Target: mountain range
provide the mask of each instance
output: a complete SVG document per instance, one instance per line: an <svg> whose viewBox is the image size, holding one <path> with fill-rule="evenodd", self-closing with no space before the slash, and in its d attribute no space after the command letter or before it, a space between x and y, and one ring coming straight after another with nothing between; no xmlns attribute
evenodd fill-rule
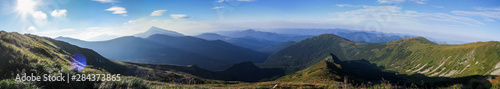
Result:
<svg viewBox="0 0 500 89"><path fill-rule="evenodd" d="M210 41L188 36L172 36L156 34L143 38L128 36L105 41L88 42L70 38L62 37L54 39L27 34L12 33L0 31L0 88L177 88L181 87L198 88L499 88L500 77L495 77L499 74L500 56L500 42L493 41L487 42L479 42L457 45L443 45L437 44L422 37L406 38L383 43L359 43L331 34L324 34L296 42L288 41L274 47L283 49L273 53L266 60L259 60L258 55L262 55L265 59L266 55L247 48L240 47L220 40ZM64 74L122 74L123 81L96 81L61 83L63 82L20 82L14 81L14 75L20 73L35 73L35 75L60 73ZM72 70L72 56L80 54L86 58L87 65L82 71ZM114 59L110 57L121 58L125 60Z"/></svg>
<svg viewBox="0 0 500 89"><path fill-rule="evenodd" d="M4 89L19 88L142 88L158 88L158 86L166 88L173 88L172 86L168 87L165 87L166 84L171 84L175 83L180 84L223 84L240 83L237 81L223 81L226 80L235 80L232 78L227 76L221 72L217 72L206 70L195 65L190 65L184 66L180 65L160 64L148 64L110 60L90 49L79 47L66 42L44 37L28 34L22 34L11 32L0 31L0 88ZM25 73L30 74L31 72L35 76L41 76L44 74L58 75L60 72L64 75L87 74L85 75L96 74L121 74L121 81L86 81L56 82L42 81L28 82L16 81L15 78L16 74L23 74ZM81 60L86 61L86 63L83 70L79 71L73 70L71 65L73 60L72 56L77 54L84 56ZM132 38L141 39L134 37L128 37Z"/></svg>
<svg viewBox="0 0 500 89"><path fill-rule="evenodd" d="M268 47L272 46L279 43L280 42L271 41L263 39L258 39L250 37L233 38L233 37L224 36L214 33L205 33L195 36L195 37L208 40L219 40L227 42L241 47L247 48L258 51L259 50Z"/></svg>
<svg viewBox="0 0 500 89"><path fill-rule="evenodd" d="M281 29L265 30L270 32L253 30L252 28L247 30L237 31L221 31L213 33L205 33L195 36L196 37L208 40L222 40L227 42L233 44L243 47L248 48L259 51L268 53L272 53L276 51L270 51L269 48L279 44L283 47L283 44L290 44L290 41L296 42L308 38L323 34L334 34L347 39L355 42L370 43L380 43L392 41L404 38L411 38L416 36L403 34L389 33L385 33L373 31L359 31L344 29Z"/></svg>
<svg viewBox="0 0 500 89"><path fill-rule="evenodd" d="M88 42L65 37L59 37L54 39L68 42L78 46L93 49L97 52L108 58L116 60L129 61L143 63L148 63L161 64L168 63L166 64L189 65L194 64L206 69L215 70L221 70L235 63L246 61L261 62L265 59L267 55L263 53L233 45L222 41L209 41L197 38L186 36L176 37L157 34L145 38L141 38L129 36L114 39L106 41Z"/></svg>

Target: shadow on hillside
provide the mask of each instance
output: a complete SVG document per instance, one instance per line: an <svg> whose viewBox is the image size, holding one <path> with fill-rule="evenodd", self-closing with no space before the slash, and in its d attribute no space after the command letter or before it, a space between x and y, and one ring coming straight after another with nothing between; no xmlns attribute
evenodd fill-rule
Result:
<svg viewBox="0 0 500 89"><path fill-rule="evenodd" d="M395 72L383 71L385 68L372 63L364 59L359 60L351 61L344 61L340 62L343 69L349 75L348 79L354 79L353 83L359 86L366 85L375 84L388 83L392 85L404 86L405 87L428 88L450 87L457 84L463 84L464 88L469 88L480 89L487 88L489 89L492 85L487 79L496 76L486 76L476 75L456 78L444 77L428 77L422 74L416 74L410 75L402 74L398 74Z"/></svg>

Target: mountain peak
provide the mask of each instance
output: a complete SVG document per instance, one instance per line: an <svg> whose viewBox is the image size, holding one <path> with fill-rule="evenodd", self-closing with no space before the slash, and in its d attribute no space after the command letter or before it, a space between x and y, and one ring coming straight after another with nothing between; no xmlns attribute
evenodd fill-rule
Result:
<svg viewBox="0 0 500 89"><path fill-rule="evenodd" d="M166 30L155 26L153 26L149 28L148 31L152 30L155 31L153 30L158 30L162 31L163 30L168 31L170 30Z"/></svg>
<svg viewBox="0 0 500 89"><path fill-rule="evenodd" d="M184 36L183 34L173 31L167 30L153 26L146 31L142 33L140 33L133 35L133 36L145 38L155 34L160 34L172 36L176 37L183 36Z"/></svg>

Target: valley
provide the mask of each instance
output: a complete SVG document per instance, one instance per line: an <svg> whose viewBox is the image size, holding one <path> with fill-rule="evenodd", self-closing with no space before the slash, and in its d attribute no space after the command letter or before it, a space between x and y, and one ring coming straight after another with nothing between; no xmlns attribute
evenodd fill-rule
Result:
<svg viewBox="0 0 500 89"><path fill-rule="evenodd" d="M0 89L500 89L500 26L500 0L468 0L452 1L430 0L0 0Z"/></svg>
<svg viewBox="0 0 500 89"><path fill-rule="evenodd" d="M263 48L255 49L243 47L227 41L221 40L229 37L205 40L211 37L205 37L177 36L172 36L164 34L153 34L144 38L129 36L121 37L105 41L96 41L92 42L64 37L59 37L54 39L27 34L21 34L13 32L1 32L2 54L1 58L3 62L0 73L0 85L6 88L10 87L69 88L82 87L107 88L237 88L382 88L499 88L498 67L500 52L500 42L480 42L456 45L447 45L437 44L422 37L407 38L381 43L374 43L354 42L333 34L324 34L300 40L290 41L286 36L279 41L271 42L273 44ZM65 74L90 74L94 73L123 74L124 81L71 82L71 86L60 85L55 82L16 82L9 73L15 73L34 72L38 74L56 73L56 71ZM69 57L75 54L81 54L87 58L87 66L81 71L71 71ZM276 33L268 33L262 32L266 34L278 34ZM12 65L17 69L11 69ZM271 38L266 41L273 41Z"/></svg>

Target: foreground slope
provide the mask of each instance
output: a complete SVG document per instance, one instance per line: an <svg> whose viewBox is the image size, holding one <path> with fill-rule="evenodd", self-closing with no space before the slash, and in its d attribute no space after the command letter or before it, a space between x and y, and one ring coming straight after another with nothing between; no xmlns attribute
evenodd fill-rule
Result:
<svg viewBox="0 0 500 89"><path fill-rule="evenodd" d="M45 37L41 37L28 34L23 35L14 32L10 33L4 31L0 31L0 88L4 89L7 88L152 88L152 86L165 86L164 83L177 84L175 83L186 84L215 83L228 83L224 81L214 80L211 79L218 79L222 80L227 78L218 75L218 73L213 72L194 66L158 65L146 64L128 63L109 60L90 49L83 48L60 41ZM14 80L16 74L22 74L25 73L33 73L34 75L53 74L57 74L61 73L64 75L68 74L72 75L77 74L121 74L123 80L115 82L106 81L84 82L19 82ZM70 63L71 56L77 54L83 55L86 59L87 64L82 71L75 71L71 69ZM154 83L158 81L162 83Z"/></svg>
<svg viewBox="0 0 500 89"><path fill-rule="evenodd" d="M13 79L16 74L30 73L34 73L34 75L51 74L56 74L60 73L67 74L83 73L81 72L76 72L71 69L69 60L73 54L80 54L85 56L87 60L87 67L82 71L88 71L85 73L110 73L114 74L118 73L122 73L127 70L124 66L111 61L101 56L95 52L91 50L82 48L63 42L57 41L49 38L34 36L36 35L24 35L16 33L9 33L1 30L0 35L0 53L0 81L0 88L16 88L29 87L34 88L38 87L45 88L71 88L69 87L89 88L93 87L94 83L90 82L70 82L69 84L58 82L15 82ZM66 86L71 85L73 86Z"/></svg>
<svg viewBox="0 0 500 89"><path fill-rule="evenodd" d="M491 41L489 42L480 42L457 45L438 45L422 37L409 38L383 43L356 43L334 35L329 34L319 35L296 43L291 46L277 52L270 56L266 62L258 65L265 67L274 68L285 68L288 74L305 68L321 61L318 57L325 53L332 53L343 60L358 60L365 59L372 63L385 67L388 70L396 71L400 73L411 74L419 73L428 76L459 77L474 75L494 75L498 74L500 54L500 42Z"/></svg>
<svg viewBox="0 0 500 89"><path fill-rule="evenodd" d="M319 58L323 60L309 67L294 73L289 74L278 79L272 82L288 84L312 84L316 87L322 88L326 87L333 88L331 87L342 88L476 88L489 88L493 85L497 86L498 83L491 82L486 78L490 78L494 76L472 76L452 78L446 77L428 77L424 75L420 74L406 75L408 74L398 74L394 72L390 71L385 71L383 67L378 66L363 59L361 60L356 60L342 61L334 55L330 53L326 53ZM297 87L303 87L302 85Z"/></svg>
<svg viewBox="0 0 500 89"><path fill-rule="evenodd" d="M340 65L335 64L327 61L321 61L303 70L284 76L276 80L276 81L281 82L295 82L314 83L336 83L343 82L343 78L344 78L346 74L342 71Z"/></svg>

